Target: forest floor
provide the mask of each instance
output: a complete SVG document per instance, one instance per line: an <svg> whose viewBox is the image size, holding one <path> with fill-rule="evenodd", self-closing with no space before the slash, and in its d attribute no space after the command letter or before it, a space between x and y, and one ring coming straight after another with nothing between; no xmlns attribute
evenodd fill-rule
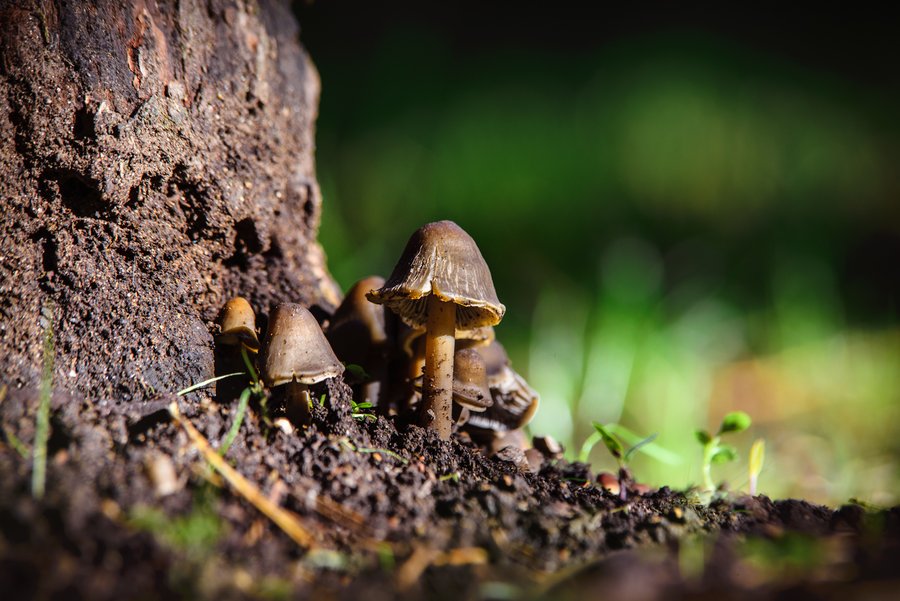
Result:
<svg viewBox="0 0 900 601"><path fill-rule="evenodd" d="M546 457L536 471L514 453L489 457L462 436L443 443L430 431L384 418L352 417L349 388L341 381L317 391L313 423L305 432L288 433L260 419L261 409L254 402L224 459L302 531L289 536L213 468L190 433L190 423L216 448L231 426L237 404L225 385L214 398L209 388L177 397L171 393L137 405L86 401L61 392L52 395L46 495L40 502L31 497L31 449L39 393L25 389L4 391L0 409L0 589L5 599L249 598L440 599L582 598L586 594L615 599L712 598L895 598L900 582L895 563L900 554L900 509L876 510L853 504L835 510L802 501L728 495L703 505L695 493L661 489L619 497L598 486L588 465ZM177 401L182 421L173 419L168 407Z"/></svg>

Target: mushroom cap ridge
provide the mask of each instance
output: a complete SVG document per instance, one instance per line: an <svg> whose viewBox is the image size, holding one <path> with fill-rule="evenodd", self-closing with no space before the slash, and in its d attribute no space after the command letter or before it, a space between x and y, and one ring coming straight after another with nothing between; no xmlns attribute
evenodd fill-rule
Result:
<svg viewBox="0 0 900 601"><path fill-rule="evenodd" d="M457 304L457 329L468 329L499 324L505 312L505 307L498 300L489 269L473 239L453 221L440 221L423 225L410 238L399 261L384 286L367 294L370 301L388 306L412 327L423 326L427 319L426 309L428 296L433 294L445 302Z"/></svg>
<svg viewBox="0 0 900 601"><path fill-rule="evenodd" d="M302 305L291 303L281 303L272 311L265 343L262 374L267 385L275 387L295 380L304 384L312 384L343 374L344 365L338 360L314 316Z"/></svg>

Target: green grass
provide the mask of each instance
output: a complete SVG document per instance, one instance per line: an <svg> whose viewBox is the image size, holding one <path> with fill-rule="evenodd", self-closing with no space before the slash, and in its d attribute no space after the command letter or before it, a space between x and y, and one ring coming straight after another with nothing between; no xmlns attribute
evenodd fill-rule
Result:
<svg viewBox="0 0 900 601"><path fill-rule="evenodd" d="M33 451L33 462L31 486L32 494L37 499L43 498L46 488L47 445L50 427L49 421L50 407L50 402L52 394L55 351L53 325L53 305L48 303L42 311L42 324L44 332L43 347L43 367L42 371L39 402L35 422L35 437Z"/></svg>

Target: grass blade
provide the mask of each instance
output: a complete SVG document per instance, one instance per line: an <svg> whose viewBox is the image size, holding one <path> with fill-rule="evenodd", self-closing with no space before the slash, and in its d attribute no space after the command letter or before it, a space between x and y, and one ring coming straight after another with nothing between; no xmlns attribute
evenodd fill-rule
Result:
<svg viewBox="0 0 900 601"><path fill-rule="evenodd" d="M234 420L221 446L218 451L221 456L225 455L236 437L238 433L246 412L251 392L251 388L245 388L240 395L237 411L235 415Z"/></svg>
<svg viewBox="0 0 900 601"><path fill-rule="evenodd" d="M49 414L52 391L53 369L55 356L53 326L53 311L52 304L47 304L42 311L42 320L44 328L43 364L39 403L36 418L31 488L33 497L40 499L44 496L46 484L47 443L49 436Z"/></svg>
<svg viewBox="0 0 900 601"><path fill-rule="evenodd" d="M190 386L181 390L176 393L176 396L181 396L205 387L213 383L226 378L241 375L245 375L244 372L235 372L228 374L215 377Z"/></svg>

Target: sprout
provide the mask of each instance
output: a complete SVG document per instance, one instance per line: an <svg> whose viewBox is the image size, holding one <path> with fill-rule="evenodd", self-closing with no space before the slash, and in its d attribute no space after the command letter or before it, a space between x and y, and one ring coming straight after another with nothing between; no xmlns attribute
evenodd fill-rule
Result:
<svg viewBox="0 0 900 601"><path fill-rule="evenodd" d="M765 441L762 439L756 439L752 445L749 454L748 473L749 471L749 490L751 497L756 495L758 479L763 467L765 458Z"/></svg>
<svg viewBox="0 0 900 601"><path fill-rule="evenodd" d="M711 475L711 464L716 463L724 463L736 460L738 455L736 450L733 446L721 443L721 435L729 433L736 433L745 430L751 425L752 421L749 415L742 411L737 411L725 415L715 436L704 430L697 430L694 434L703 447L703 462L702 466L704 491L712 492L715 488Z"/></svg>
<svg viewBox="0 0 900 601"><path fill-rule="evenodd" d="M618 473L618 492L621 500L625 500L627 496L627 484L633 480L632 476L628 468L628 464L635 453L646 445L651 443L658 435L654 433L626 449L621 440L606 427L596 421L592 424L598 436L612 456L616 459L619 468ZM609 490L613 490L608 485L601 480L601 485Z"/></svg>

